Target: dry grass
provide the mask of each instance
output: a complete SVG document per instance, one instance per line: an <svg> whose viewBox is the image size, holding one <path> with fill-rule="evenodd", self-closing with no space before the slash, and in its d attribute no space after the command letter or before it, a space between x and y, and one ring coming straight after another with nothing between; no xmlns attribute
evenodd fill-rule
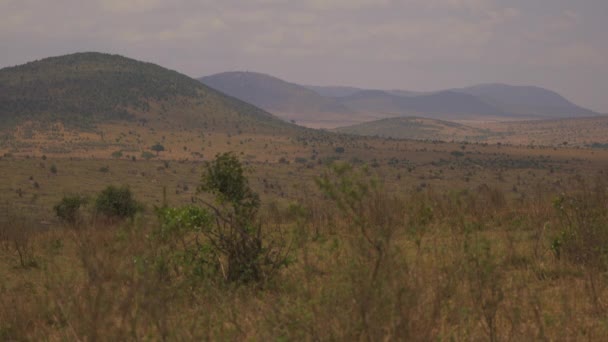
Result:
<svg viewBox="0 0 608 342"><path fill-rule="evenodd" d="M227 135L206 133L204 142L196 132L113 126L107 126L103 138L135 148L119 160L109 157L119 147L90 144L85 154L75 150L64 153L48 153L43 161L39 147L48 141L35 134L31 140L19 138L5 143L3 151L14 155L0 158L0 208L0 340L516 340L601 340L608 332L606 326L608 291L602 253L582 253L596 241L604 241L606 199L595 177L607 177L608 155L602 151L422 142L343 137L287 137L267 135ZM226 150L236 150L252 170L249 183L262 196L262 221L268 229L286 232L292 247L291 262L270 283L234 286L212 277L194 279L177 266L169 278L160 276L157 261L169 247L150 238L158 225L151 209L166 201L173 206L190 205L201 176L201 161ZM132 222L110 225L94 221L87 207L79 227L65 227L53 218L52 207L67 193L92 197L109 184L128 184L147 210ZM370 190L352 199L352 192L338 192L333 200L316 185L313 178L326 175L327 185L340 184L340 176L327 171L325 165L335 158L372 166L365 172L346 173L351 184L365 185ZM172 160L141 160L138 153L160 140L168 150L159 157ZM567 212L581 218L577 224L567 224L554 199L562 197L577 205L566 206ZM557 258L555 243L566 232L583 232L582 238L562 241L561 257ZM72 138L101 139L99 133ZM136 153L137 161L127 160L126 155ZM201 151L205 156L193 158L193 151ZM383 181L372 186L371 176ZM50 165L56 165L57 173L50 172ZM594 263L579 261L591 257Z"/></svg>
<svg viewBox="0 0 608 342"><path fill-rule="evenodd" d="M138 340L142 339L283 340L599 340L608 333L605 322L608 279L595 265L578 262L576 258L557 258L550 246L565 226L551 199L556 194L543 190L522 200L509 199L501 190L483 186L474 191L454 192L428 190L412 195L396 194L372 183L366 174L354 172L326 174L326 185L334 187L335 195L323 199L319 190L310 190L306 197L287 206L279 203L267 208L265 225L285 228L293 242L292 264L266 285L233 286L213 278L191 278L186 276L160 277L153 261L161 248L149 237L157 222L144 216L132 222L109 226L90 220L78 228L58 227L46 231L22 229L15 235L17 217L2 225L0 263L3 278L0 290L0 337L7 340ZM564 198L576 198L594 208L606 210L605 196L580 197L576 187L569 186ZM25 235L32 262L21 262L16 247ZM355 194L347 186L367 190Z"/></svg>

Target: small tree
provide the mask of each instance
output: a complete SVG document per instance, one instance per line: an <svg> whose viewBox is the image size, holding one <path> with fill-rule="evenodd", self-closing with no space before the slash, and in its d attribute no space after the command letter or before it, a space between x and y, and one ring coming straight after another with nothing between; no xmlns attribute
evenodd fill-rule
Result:
<svg viewBox="0 0 608 342"><path fill-rule="evenodd" d="M77 195L70 196L64 196L60 202L53 207L57 217L61 220L65 222L73 225L77 223L80 217L80 213L79 211L82 206L86 205L87 201L84 197Z"/></svg>
<svg viewBox="0 0 608 342"><path fill-rule="evenodd" d="M215 217L215 223L202 230L218 251L227 258L227 272L225 276L228 281L248 282L253 281L259 281L269 277L276 270L285 265L287 250L283 250L284 244L274 242L267 246L263 244L263 237L262 226L257 217L258 210L260 206L259 196L250 188L241 163L233 153L224 153L216 156L215 160L209 162L203 175L201 185L197 188L198 192L206 192L215 196L216 205L201 199L201 202L211 209Z"/></svg>
<svg viewBox="0 0 608 342"><path fill-rule="evenodd" d="M142 158L146 160L149 160L155 157L156 156L152 153L148 151L143 151L141 155Z"/></svg>
<svg viewBox="0 0 608 342"><path fill-rule="evenodd" d="M161 152L165 150L165 147L159 143L157 143L151 147L151 150L155 151L158 157L159 152Z"/></svg>
<svg viewBox="0 0 608 342"><path fill-rule="evenodd" d="M119 187L109 186L100 193L95 202L95 208L98 213L112 219L118 219L133 218L134 216L140 208L139 204L135 200L128 186Z"/></svg>

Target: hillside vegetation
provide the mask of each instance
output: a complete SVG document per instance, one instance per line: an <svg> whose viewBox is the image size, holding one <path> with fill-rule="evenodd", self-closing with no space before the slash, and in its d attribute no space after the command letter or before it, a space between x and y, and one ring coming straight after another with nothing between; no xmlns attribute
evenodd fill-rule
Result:
<svg viewBox="0 0 608 342"><path fill-rule="evenodd" d="M359 135L370 136L375 136L385 138L403 139L457 141L482 141L493 134L488 130L481 129L447 121L415 117L399 117L397 118L388 118L345 127L337 128L337 132Z"/></svg>
<svg viewBox="0 0 608 342"><path fill-rule="evenodd" d="M62 123L71 126L87 127L93 124L114 120L143 121L171 120L174 125L206 125L224 129L240 123L241 129L253 128L290 127L268 113L251 105L213 90L186 76L150 63L146 63L116 55L97 53L78 53L70 55L50 58L0 70L0 123L4 126L30 120Z"/></svg>

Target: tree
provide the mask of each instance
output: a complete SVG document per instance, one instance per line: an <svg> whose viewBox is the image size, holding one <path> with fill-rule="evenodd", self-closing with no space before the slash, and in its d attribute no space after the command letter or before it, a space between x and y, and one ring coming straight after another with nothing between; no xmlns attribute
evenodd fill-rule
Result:
<svg viewBox="0 0 608 342"><path fill-rule="evenodd" d="M142 158L146 160L148 160L155 157L156 156L152 153L148 151L143 151L141 155Z"/></svg>
<svg viewBox="0 0 608 342"><path fill-rule="evenodd" d="M63 197L59 203L54 206L54 210L56 215L59 219L65 222L73 225L77 223L80 217L79 211L82 206L86 205L87 201L84 197L77 195L67 196Z"/></svg>
<svg viewBox="0 0 608 342"><path fill-rule="evenodd" d="M208 163L201 180L201 185L197 188L198 193L204 192L214 195L216 202L211 203L203 199L199 199L214 215L215 223L203 230L204 233L218 251L226 257L227 264L226 280L233 282L243 282L260 281L268 277L285 264L287 251L282 242L274 242L268 246L264 246L264 238L261 224L257 217L258 210L260 206L259 196L250 187L243 166L233 153L217 154L215 159Z"/></svg>
<svg viewBox="0 0 608 342"><path fill-rule="evenodd" d="M118 219L133 218L135 214L139 211L140 207L136 200L134 198L128 186L117 187L113 186L109 186L101 192L97 198L95 204L95 208L99 214L101 214L111 219Z"/></svg>
<svg viewBox="0 0 608 342"><path fill-rule="evenodd" d="M155 151L158 157L159 152L165 151L165 147L159 143L157 143L151 147L151 150Z"/></svg>

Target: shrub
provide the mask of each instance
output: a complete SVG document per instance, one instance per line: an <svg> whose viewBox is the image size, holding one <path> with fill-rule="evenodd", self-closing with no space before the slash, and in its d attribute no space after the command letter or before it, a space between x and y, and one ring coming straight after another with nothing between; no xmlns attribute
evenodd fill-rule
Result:
<svg viewBox="0 0 608 342"><path fill-rule="evenodd" d="M77 223L80 217L80 208L85 205L86 205L87 201L84 197L77 195L73 195L69 196L64 196L60 202L54 206L54 210L58 218L66 223L73 224Z"/></svg>
<svg viewBox="0 0 608 342"><path fill-rule="evenodd" d="M35 230L31 220L25 216L15 214L8 208L10 210L2 211L2 218L0 221L0 246L3 250L14 251L18 257L19 263L22 268L38 267L38 263L35 256L35 247L34 238ZM3 325L0 323L0 332Z"/></svg>
<svg viewBox="0 0 608 342"><path fill-rule="evenodd" d="M159 278L168 280L179 275L185 275L188 279L195 280L216 275L221 268L219 261L218 250L211 245L207 239L197 238L202 231L211 225L212 215L205 209L190 205L178 208L163 207L157 208L156 213L159 220L159 225L150 236L157 245L155 249L157 255L155 259L155 269Z"/></svg>
<svg viewBox="0 0 608 342"><path fill-rule="evenodd" d="M109 186L100 193L95 202L95 208L98 213L107 217L108 218L116 218L118 219L133 218L139 209L139 205L134 198L129 187L125 186L119 187Z"/></svg>
<svg viewBox="0 0 608 342"><path fill-rule="evenodd" d="M230 282L240 282L244 283L267 280L279 269L286 264L288 251L283 239L268 241L264 233L262 225L257 216L260 205L259 196L249 187L248 180L244 174L245 170L236 156L232 153L224 153L216 156L214 160L208 163L200 185L197 190L215 195L216 205L201 199L199 200L214 213L213 224L203 228L202 232L216 251L225 257L227 265L225 273L225 279Z"/></svg>
<svg viewBox="0 0 608 342"><path fill-rule="evenodd" d="M152 153L148 151L144 151L143 153L142 151L141 157L146 160L148 160L155 157L156 156Z"/></svg>
<svg viewBox="0 0 608 342"><path fill-rule="evenodd" d="M608 230L606 226L608 219L608 195L605 184L599 182L591 187L581 181L578 185L578 192L563 194L554 200L553 205L558 213L558 223L559 231L552 243L552 250L558 258L564 258L574 263L595 269L608 270Z"/></svg>

